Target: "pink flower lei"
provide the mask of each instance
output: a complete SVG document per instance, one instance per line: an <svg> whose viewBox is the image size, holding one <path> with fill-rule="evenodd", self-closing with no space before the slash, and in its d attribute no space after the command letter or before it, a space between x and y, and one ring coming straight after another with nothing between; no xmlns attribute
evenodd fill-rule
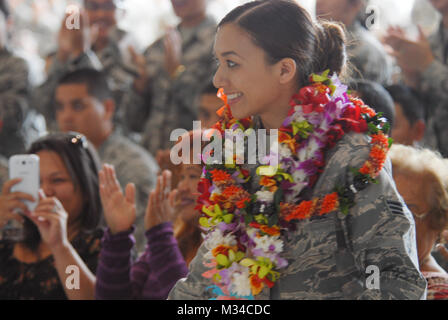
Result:
<svg viewBox="0 0 448 320"><path fill-rule="evenodd" d="M205 165L198 189L201 194L198 198L198 209L201 213L200 224L206 232L205 245L208 250L205 265L210 269L202 275L214 283L209 287L219 299L252 299L266 287L271 288L280 277L280 271L289 264L282 256L284 243L281 235L293 229L297 221L339 210L345 213L353 206L354 190L360 190L375 179L383 166L390 142L384 132L388 132L388 125L381 116L363 104L360 100L347 95L347 87L340 82L336 75L329 77L327 71L320 75L310 75L310 85L303 88L290 100L291 108L279 132L278 154L270 154L279 158L278 167L262 166L256 170L260 178L260 189L252 195L248 189L251 178L250 173L237 163ZM304 188L312 188L325 166L325 153L349 131L366 132L372 137L372 149L368 160L355 174L355 186L345 187L335 186L335 191L320 198L305 200L299 197ZM224 137L225 129L252 129L254 125L251 119L236 119L232 117L225 95L221 89L218 94L226 104L218 113L222 118L214 127Z"/></svg>

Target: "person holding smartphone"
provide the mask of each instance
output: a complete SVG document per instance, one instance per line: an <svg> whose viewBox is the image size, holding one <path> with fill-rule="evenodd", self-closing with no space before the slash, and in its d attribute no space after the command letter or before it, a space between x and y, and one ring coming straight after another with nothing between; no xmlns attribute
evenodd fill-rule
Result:
<svg viewBox="0 0 448 320"><path fill-rule="evenodd" d="M0 241L0 299L93 299L96 267L103 231L98 228L102 215L102 208L98 188L98 173L99 163L96 153L83 135L70 133L66 134L60 133L41 138L31 145L29 153L39 155L40 185L39 200L23 192L12 192L11 188L20 182L20 179L11 179L4 184L0 196L0 228L10 219L20 220L24 225L24 239L20 241ZM39 202L32 213L25 204L24 200ZM16 214L19 209L23 215Z"/></svg>

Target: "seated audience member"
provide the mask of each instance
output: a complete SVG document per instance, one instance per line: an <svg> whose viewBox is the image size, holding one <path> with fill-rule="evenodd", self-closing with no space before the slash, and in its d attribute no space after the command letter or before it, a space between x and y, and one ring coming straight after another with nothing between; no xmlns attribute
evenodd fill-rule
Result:
<svg viewBox="0 0 448 320"><path fill-rule="evenodd" d="M95 150L81 134L53 134L38 140L31 145L28 153L38 155L40 159L40 171L41 187L39 199L34 199L31 195L18 192L11 192L11 188L21 180L17 179L9 180L3 186L0 198L0 228L9 220L14 219L23 222L25 235L23 241L14 242L2 240L0 244L0 299L93 299L94 295L95 276L101 239L103 232L98 226L102 217L102 209L98 186L98 177L99 163ZM65 285L68 275L66 271L69 265L77 266L79 271L79 289L73 291ZM21 200L38 201L37 208L31 213ZM24 215L13 213L20 209Z"/></svg>
<svg viewBox="0 0 448 320"><path fill-rule="evenodd" d="M166 299L170 290L179 279L186 276L188 272L188 266L195 255L202 241L201 230L198 222L199 216L196 206L198 184L200 180L202 169L201 165L191 164L193 157L191 153L187 158L182 157L183 162L179 166L181 170L179 183L176 190L170 192L172 185L172 173L167 169L158 177L156 190L151 192L146 210L145 223L147 242L146 250L137 263L131 266L130 253L133 243L131 235L133 230L132 225L135 218L135 203L132 196L134 189L133 185L127 185L124 196L119 185L114 178L114 172L113 167L105 166L100 174L100 187L106 220L109 227L103 239L103 249L100 255L96 289L96 298L101 299L121 298L148 299ZM189 139L180 140L181 146L192 150L192 132L188 132Z"/></svg>
<svg viewBox="0 0 448 320"><path fill-rule="evenodd" d="M115 108L115 104L104 73L93 69L80 69L63 77L56 88L55 101L55 116L58 127L62 132L76 131L85 135L97 149L102 162L112 164L116 169L118 180L122 185L132 182L136 185L136 194L138 206L136 228L137 251L144 251L144 228L143 224L144 210L150 191L154 188L158 167L153 157L145 150L125 137L114 128L113 120Z"/></svg>
<svg viewBox="0 0 448 320"><path fill-rule="evenodd" d="M194 100L197 96L202 85L210 81L216 68L212 50L216 31L216 22L206 11L209 0L171 1L174 12L181 20L177 28L169 28L164 36L147 48L143 55L134 55L135 64L138 65L139 75L134 81L132 90L123 97L123 107L126 111L127 126L136 132L143 132L142 139L142 145L154 155L157 151L170 148L173 144L170 140L170 135L173 130L179 128L189 130L193 129L193 121L197 119L198 111Z"/></svg>
<svg viewBox="0 0 448 320"><path fill-rule="evenodd" d="M136 263L131 266L130 252L133 246L132 233L132 225L135 219L135 203L133 199L134 186L130 185L126 186L125 195L121 192L121 188L114 178L114 169L106 165L100 174L100 187L106 220L109 227L103 239L103 248L100 255L96 286L96 299L166 299L170 290L179 279L186 276L188 272L187 266L196 254L198 248L202 242L201 233L198 222L198 214L195 208L197 196L195 194L202 170L200 165L182 164L181 180L178 185L178 189L171 192L171 172L167 170L158 178L156 190L152 191L146 211L145 224L147 243L146 250Z"/></svg>
<svg viewBox="0 0 448 320"><path fill-rule="evenodd" d="M353 77L358 78L371 80L386 85L391 81L392 70L391 64L388 60L387 55L380 41L368 30L362 26L358 19L359 16L365 9L366 0L316 0L316 15L322 19L336 21L343 23L347 29L347 53L349 60L353 67Z"/></svg>
<svg viewBox="0 0 448 320"><path fill-rule="evenodd" d="M420 270L428 282L428 299L448 299L448 274L436 261L430 252L439 240L442 232L448 227L448 167L439 155L427 149L417 149L409 146L393 145L390 152L393 168L393 175L399 192L414 215L416 230L417 246Z"/></svg>
<svg viewBox="0 0 448 320"><path fill-rule="evenodd" d="M425 132L424 109L423 105L419 101L418 99L409 88L403 85L395 84L397 85L392 85L386 88L394 101L395 111L395 118L391 136L394 140L395 143L407 145L415 145L423 139Z"/></svg>
<svg viewBox="0 0 448 320"><path fill-rule="evenodd" d="M26 148L26 144L25 133L22 127L28 112L28 90L29 86L28 77L29 72L27 63L21 58L14 55L8 47L7 20L10 15L6 0L0 0L0 128L0 154L7 157L17 153L23 153Z"/></svg>
<svg viewBox="0 0 448 320"><path fill-rule="evenodd" d="M223 106L223 101L217 97L217 93L218 89L212 83L208 83L201 91L198 98L198 103L199 109L198 120L201 121L201 126L203 129L210 128L220 119L216 112Z"/></svg>
<svg viewBox="0 0 448 320"><path fill-rule="evenodd" d="M55 116L53 107L54 105L54 96L55 90L61 78L66 74L79 69L90 68L99 70L102 69L102 65L98 58L90 48L90 32L86 14L81 11L80 20L80 29L70 29L66 22L70 19L68 13L63 19L58 36L58 48L55 56L51 58L47 67L47 78L45 82L33 90L31 98L32 107L42 114L45 118L47 126L50 130L56 129Z"/></svg>
<svg viewBox="0 0 448 320"><path fill-rule="evenodd" d="M217 93L218 89L214 87L213 83L209 82L200 92L196 99L196 103L198 106L198 119L201 123L201 128L204 129L210 128L220 119L216 112L223 106L223 101L217 97ZM170 157L170 148L165 150L158 150L156 157L158 163L161 171L166 170L170 170L172 173L172 184L173 188L176 188L180 178L180 172L181 166L172 164Z"/></svg>
<svg viewBox="0 0 448 320"><path fill-rule="evenodd" d="M394 124L395 114L394 102L392 98L385 88L381 85L375 82L368 80L352 80L349 85L349 86L352 91L353 95L363 100L365 104L369 106L374 109L377 113L381 112L383 113L383 117L387 119L392 129Z"/></svg>

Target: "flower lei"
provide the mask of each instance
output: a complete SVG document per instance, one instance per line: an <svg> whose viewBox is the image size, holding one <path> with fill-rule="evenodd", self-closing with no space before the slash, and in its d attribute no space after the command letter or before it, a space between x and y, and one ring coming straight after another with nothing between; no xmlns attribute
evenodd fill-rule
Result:
<svg viewBox="0 0 448 320"><path fill-rule="evenodd" d="M205 266L209 268L202 276L212 279L215 285L209 286L220 299L252 299L266 287L271 288L280 275L279 270L286 267L288 263L281 255L283 248L282 233L294 229L294 222L339 210L346 214L354 204L354 195L375 180L383 166L390 143L385 133L389 128L388 123L360 100L347 95L347 89L334 74L330 79L327 71L320 75L310 75L310 85L303 88L291 100L288 116L279 130L278 153L279 161L277 167L263 166L257 168L257 173L260 177L260 188L253 196L247 191L251 179L249 171L234 163L205 165L198 189L200 193L197 207L201 213L200 224L207 232L205 243L207 250ZM347 133L352 131L369 134L371 149L369 157L360 169L351 169L354 174L354 183L348 187L335 186L334 191L322 197L305 200L300 198L301 191L314 185L325 166L325 152L330 149ZM241 129L246 132L254 127L250 118L238 120L232 117L225 95L221 89L217 94L226 104L219 112L222 119L214 126L223 136L226 129Z"/></svg>

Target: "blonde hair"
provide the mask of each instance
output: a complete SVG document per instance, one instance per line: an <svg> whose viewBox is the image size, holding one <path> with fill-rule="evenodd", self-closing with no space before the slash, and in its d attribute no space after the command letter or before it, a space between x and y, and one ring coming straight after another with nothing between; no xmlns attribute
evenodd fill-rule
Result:
<svg viewBox="0 0 448 320"><path fill-rule="evenodd" d="M426 200L429 206L428 219L430 228L437 231L442 231L448 227L448 160L443 158L439 153L431 150L396 144L391 147L389 154L392 162L394 175L399 174L411 177L415 177L415 183L421 183L427 195Z"/></svg>

